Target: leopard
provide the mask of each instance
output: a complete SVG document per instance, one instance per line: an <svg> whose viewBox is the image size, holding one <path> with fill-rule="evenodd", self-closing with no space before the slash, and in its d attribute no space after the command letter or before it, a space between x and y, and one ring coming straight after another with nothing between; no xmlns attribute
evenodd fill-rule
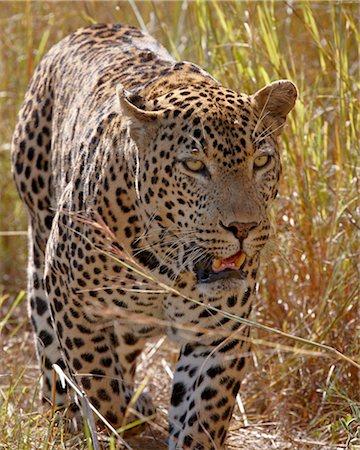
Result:
<svg viewBox="0 0 360 450"><path fill-rule="evenodd" d="M178 358L174 369L168 417L168 449L224 449L237 395L251 358L250 315L255 301L261 255L271 234L270 207L277 194L281 172L280 137L298 95L296 85L288 79L276 80L252 94L239 93L224 86L205 70L191 62L175 60L165 48L151 36L136 27L118 24L94 24L77 30L53 46L42 58L31 79L19 114L12 141L12 167L16 186L29 218L28 305L42 377L42 398L55 408L67 405L76 414L72 390L52 373L59 366L86 395L92 406L115 428L137 417L150 418L156 411L148 392L137 393L134 386L137 362L148 339L165 334L178 347Z"/></svg>

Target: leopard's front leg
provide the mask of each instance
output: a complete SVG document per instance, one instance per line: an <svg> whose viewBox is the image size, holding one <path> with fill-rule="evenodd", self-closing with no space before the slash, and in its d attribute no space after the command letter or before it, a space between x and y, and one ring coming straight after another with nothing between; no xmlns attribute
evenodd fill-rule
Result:
<svg viewBox="0 0 360 450"><path fill-rule="evenodd" d="M244 375L249 351L249 343L240 340L230 338L225 340L218 346L210 345L187 344L182 347L174 377L169 418L170 422L170 428L169 449L203 450L208 449L219 450L223 449L236 397L239 390L241 381Z"/></svg>

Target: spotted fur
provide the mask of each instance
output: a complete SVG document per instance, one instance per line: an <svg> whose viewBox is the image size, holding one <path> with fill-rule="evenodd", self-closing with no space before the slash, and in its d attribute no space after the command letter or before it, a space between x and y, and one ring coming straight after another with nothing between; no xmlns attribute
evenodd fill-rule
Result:
<svg viewBox="0 0 360 450"><path fill-rule="evenodd" d="M239 94L224 87L205 71L190 62L177 62L153 39L134 27L115 25L96 25L78 30L53 47L41 61L29 85L14 134L12 155L14 176L19 193L29 212L29 270L28 292L31 318L36 337L38 355L43 374L43 397L50 401L52 389L52 364L56 363L69 371L86 392L90 401L115 427L122 424L128 403L132 397L136 360L147 338L164 332L181 347L173 383L170 412L169 449L223 449L234 404L247 363L249 329L222 313L226 312L245 318L249 316L254 295L260 252L269 236L268 208L276 195L281 169L277 138L296 99L296 87L287 80L275 82L253 95ZM237 276L222 277L210 283L203 282L198 273L215 258L227 258L242 249L247 256ZM110 236L115 253L128 255L155 277L182 294L143 292L150 285L145 278L126 268L106 250ZM154 408L148 396L142 393L135 406L142 415L153 414ZM66 388L56 383L56 405L66 404ZM155 318L158 322L135 320L136 316ZM120 319L125 313L131 315L131 320ZM255 166L260 156L265 165ZM95 219L102 229L91 224Z"/></svg>

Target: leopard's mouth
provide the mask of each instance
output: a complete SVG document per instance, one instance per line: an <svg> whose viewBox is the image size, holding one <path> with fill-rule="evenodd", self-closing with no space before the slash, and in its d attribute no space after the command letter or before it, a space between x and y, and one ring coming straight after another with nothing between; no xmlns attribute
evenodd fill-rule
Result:
<svg viewBox="0 0 360 450"><path fill-rule="evenodd" d="M241 250L228 258L220 259L222 258L212 258L208 256L203 259L195 265L195 270L198 283L210 283L221 280L232 278L240 279L241 280L245 278L245 275L242 269L246 259L245 253Z"/></svg>

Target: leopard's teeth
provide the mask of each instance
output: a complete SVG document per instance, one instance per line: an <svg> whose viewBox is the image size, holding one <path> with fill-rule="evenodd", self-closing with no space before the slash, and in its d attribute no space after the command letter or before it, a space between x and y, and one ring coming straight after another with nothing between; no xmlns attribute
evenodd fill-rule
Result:
<svg viewBox="0 0 360 450"><path fill-rule="evenodd" d="M235 270L241 269L240 268L244 262L246 258L246 257L245 253L241 252L237 257L234 262L235 268Z"/></svg>
<svg viewBox="0 0 360 450"><path fill-rule="evenodd" d="M214 258L213 262L212 263L212 271L216 273L220 272L226 269L235 270L239 270L239 269L244 262L246 257L245 253L242 252L238 254L238 255L223 259L219 258Z"/></svg>
<svg viewBox="0 0 360 450"><path fill-rule="evenodd" d="M220 271L222 266L222 259L216 258L213 261L212 266L212 270L215 272Z"/></svg>

